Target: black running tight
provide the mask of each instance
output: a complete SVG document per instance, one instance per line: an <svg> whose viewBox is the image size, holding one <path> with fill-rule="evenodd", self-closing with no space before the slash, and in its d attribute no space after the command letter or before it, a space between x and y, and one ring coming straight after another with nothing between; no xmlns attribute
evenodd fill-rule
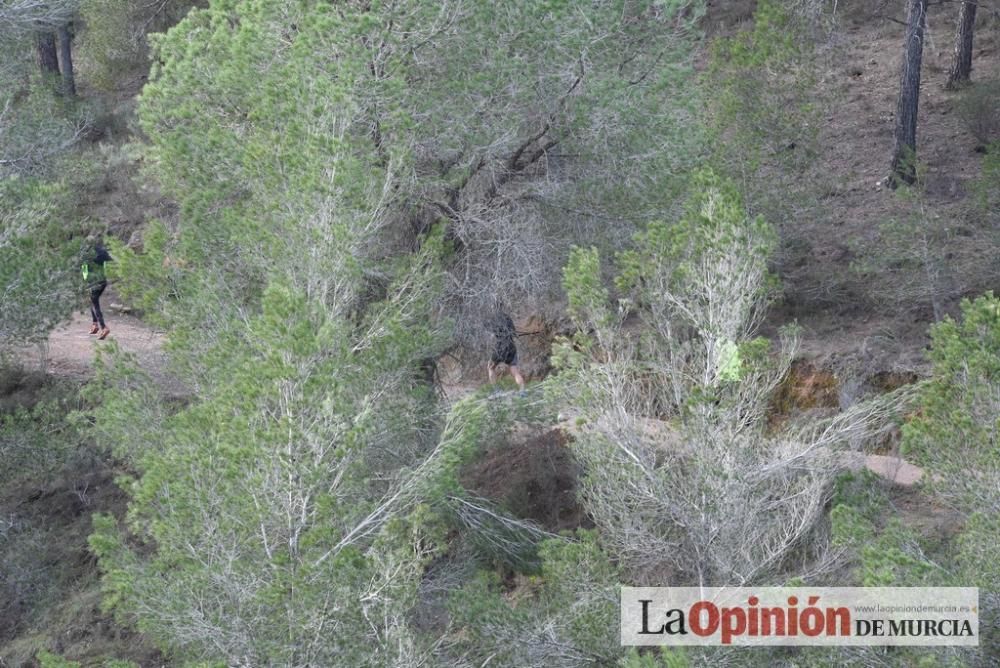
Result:
<svg viewBox="0 0 1000 668"><path fill-rule="evenodd" d="M101 328L106 327L100 305L100 298L102 294L107 286L106 280L95 285L90 288L91 311L93 322L99 324Z"/></svg>

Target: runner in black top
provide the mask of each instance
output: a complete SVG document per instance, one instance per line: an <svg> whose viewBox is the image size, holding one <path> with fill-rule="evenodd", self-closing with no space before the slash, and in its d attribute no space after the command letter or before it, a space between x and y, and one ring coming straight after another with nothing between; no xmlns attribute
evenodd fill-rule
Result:
<svg viewBox="0 0 1000 668"><path fill-rule="evenodd" d="M88 247L86 251L82 271L83 277L89 291L91 304L92 326L89 334L99 334L98 339L105 339L111 330L106 326L100 304L100 298L107 286L106 274L104 264L113 260L100 239L96 237L88 237Z"/></svg>
<svg viewBox="0 0 1000 668"><path fill-rule="evenodd" d="M503 364L507 366L520 389L524 390L525 382L519 368L519 360L515 341L516 331L512 319L503 310L497 310L489 324L489 328L494 336L494 348L487 367L490 384L497 381L497 366Z"/></svg>

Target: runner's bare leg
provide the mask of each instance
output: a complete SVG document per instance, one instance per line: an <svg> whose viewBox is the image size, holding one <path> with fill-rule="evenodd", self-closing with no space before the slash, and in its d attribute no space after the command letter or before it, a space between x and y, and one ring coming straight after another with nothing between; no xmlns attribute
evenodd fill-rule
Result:
<svg viewBox="0 0 1000 668"><path fill-rule="evenodd" d="M510 371L521 391L525 389L525 381L517 365L513 365L509 367Z"/></svg>

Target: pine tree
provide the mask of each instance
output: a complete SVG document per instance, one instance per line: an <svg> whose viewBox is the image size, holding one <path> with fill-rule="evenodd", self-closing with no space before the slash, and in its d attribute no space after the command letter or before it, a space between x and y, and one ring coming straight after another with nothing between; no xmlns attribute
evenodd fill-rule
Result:
<svg viewBox="0 0 1000 668"><path fill-rule="evenodd" d="M447 250L439 230L427 230L414 254L385 258L385 205L396 185L402 157L393 151L386 161L356 124L366 107L361 96L368 72L361 37L368 28L366 13L340 13L324 3L296 9L269 2L216 3L193 13L156 45L161 68L144 94L140 115L151 139L156 172L182 205L179 233L152 238L146 255L118 247L124 283L137 279L152 292L170 331L175 373L198 392L182 410L168 412L139 372L116 358L103 373L96 434L134 464L139 474L132 484L128 531L149 548L136 549L111 517L100 520L91 542L102 562L108 603L179 657L238 665L398 665L425 660L432 644L414 634L408 619L424 567L442 546L440 514L430 509L450 480L475 418L457 406L446 420L423 376L423 360L438 356L448 337L448 320L431 317L443 283L441 268ZM180 269L163 269L169 252Z"/></svg>
<svg viewBox="0 0 1000 668"><path fill-rule="evenodd" d="M971 73L974 29L978 5L977 1L964 0L961 5L956 32L953 64L949 72L946 88L953 89L970 80Z"/></svg>
<svg viewBox="0 0 1000 668"><path fill-rule="evenodd" d="M907 14L899 92L896 113L895 142L891 164L890 186L894 187L900 182L912 185L916 178L917 125L924 35L926 26L927 0L909 0Z"/></svg>

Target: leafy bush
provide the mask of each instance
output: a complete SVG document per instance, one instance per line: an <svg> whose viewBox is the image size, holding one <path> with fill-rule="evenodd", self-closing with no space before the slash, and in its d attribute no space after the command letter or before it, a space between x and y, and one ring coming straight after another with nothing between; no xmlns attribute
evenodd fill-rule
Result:
<svg viewBox="0 0 1000 668"><path fill-rule="evenodd" d="M164 405L158 390L120 354L109 354L98 378L94 433L132 464L136 476L122 482L132 497L126 524L98 517L91 544L105 573L106 604L182 660L224 661L227 665L401 665L426 661L435 643L416 634L411 619L423 570L442 549L446 495L457 492L455 469L474 445L480 411L468 402L454 406L445 419L426 380L427 361L438 357L451 329L449 319L431 317L445 284L442 267L450 253L442 231L431 226L395 255L391 212L407 165L405 151L373 142L364 119L372 92L366 37L376 27L378 13L317 3L282 4L244 0L193 11L155 45L158 61L138 112L151 141L147 157L166 190L178 197L182 212L176 230L154 225L146 235L143 254L117 249L123 290L171 329L169 347L175 372L198 392L181 406ZM390 138L403 118L381 118L383 136Z"/></svg>
<svg viewBox="0 0 1000 668"><path fill-rule="evenodd" d="M504 666L550 666L557 667L611 665L622 653L618 638L619 574L599 545L596 532L579 531L573 539L551 539L541 545L542 574L521 581L516 591L504 595L496 575L485 573L454 595L449 605L453 618L459 622L464 632L457 649L468 657L475 657L477 666L485 661Z"/></svg>
<svg viewBox="0 0 1000 668"><path fill-rule="evenodd" d="M60 656L44 650L38 653L37 658L40 664L41 668L81 668L81 663L67 660Z"/></svg>
<svg viewBox="0 0 1000 668"><path fill-rule="evenodd" d="M909 526L897 515L886 482L874 474L864 470L859 473L847 473L838 478L832 502L831 533L838 570L831 583L839 586L895 587L950 586L975 586L952 566L955 562L954 547L948 539L921 534L920 525ZM937 648L901 647L894 648L868 647L864 648L818 648L801 650L795 665L819 668L832 664L862 668L873 665L928 668L990 665L986 652Z"/></svg>
<svg viewBox="0 0 1000 668"><path fill-rule="evenodd" d="M787 2L763 0L756 3L753 23L731 36L717 38L711 45L709 67L703 79L708 103L707 121L713 149L711 164L728 176L741 179L744 195L753 209L776 217L809 201L806 192L810 184L801 175L814 164L818 148L817 133L822 102L818 97L816 44L822 12L804 11L806 2L797 7Z"/></svg>
<svg viewBox="0 0 1000 668"><path fill-rule="evenodd" d="M989 293L974 300L963 300L961 320L947 319L931 328L932 346L929 354L934 373L921 392L920 410L904 427L902 447L907 456L926 468L930 475L929 487L941 500L969 517L957 543L954 570L956 582L964 586L979 586L984 631L983 646L986 653L1000 651L1000 638L995 621L1000 619L1000 572L994 566L1000 546L1000 475L1000 336L1000 299Z"/></svg>
<svg viewBox="0 0 1000 668"><path fill-rule="evenodd" d="M44 340L52 328L69 314L72 308L82 300L84 292L79 273L82 244L71 236L74 225L72 220L66 220L68 191L62 184L46 182L34 177L15 175L0 179L0 300L3 304L4 316L0 321L0 356L11 346Z"/></svg>
<svg viewBox="0 0 1000 668"><path fill-rule="evenodd" d="M0 488L19 480L50 477L71 461L77 449L79 431L65 419L66 415L79 406L76 388L69 384L44 381L34 388L15 381L1 391L14 393L13 397L5 397L1 406L10 410L0 411ZM0 374L8 378L27 377L22 370L10 367L0 367ZM22 392L26 393L23 398L16 395Z"/></svg>
<svg viewBox="0 0 1000 668"><path fill-rule="evenodd" d="M30 69L21 56L9 66L0 67L0 242L0 299L4 312L0 327L0 357L12 346L42 341L53 326L68 315L73 305L83 299L84 290L79 278L81 244L79 240L80 224L75 213L77 189L75 179L78 165L67 155L80 139L87 124L86 110L69 105ZM0 49L13 48L0 39Z"/></svg>
<svg viewBox="0 0 1000 668"><path fill-rule="evenodd" d="M856 584L863 587L927 586L947 583L949 577L923 552L919 536L896 518L884 519L888 500L877 491L878 482L872 474L865 473L853 481L853 485L874 492L875 498L864 499L860 504L857 499L844 494L845 481L839 481L841 486L834 500L831 516L834 546L845 551L845 562L852 563L854 571L844 586Z"/></svg>
<svg viewBox="0 0 1000 668"><path fill-rule="evenodd" d="M650 652L641 654L633 648L619 662L620 668L688 668L691 664L683 648L667 649L662 647L658 653Z"/></svg>
<svg viewBox="0 0 1000 668"><path fill-rule="evenodd" d="M173 301L179 298L183 282L183 268L167 254L171 241L169 229L160 221L151 221L143 231L142 253L138 253L116 239L109 239L108 248L115 262L108 266L109 277L122 280L118 283L118 289L123 298L144 313L148 320L162 324L166 324L162 314L169 313Z"/></svg>
<svg viewBox="0 0 1000 668"><path fill-rule="evenodd" d="M1000 208L1000 139L989 145L983 160L981 176L974 182L974 190L981 208L989 214L995 214Z"/></svg>
<svg viewBox="0 0 1000 668"><path fill-rule="evenodd" d="M51 172L54 160L74 147L83 135L89 123L86 107L69 106L53 90L51 86L36 74L17 70L6 72L0 67L0 154L0 179L16 174L41 175Z"/></svg>
<svg viewBox="0 0 1000 668"><path fill-rule="evenodd" d="M63 523L63 514L74 502L67 502L71 491L60 487L62 481L91 468L96 454L93 448L83 442L78 431L65 417L79 406L76 383L56 381L41 374L27 374L18 369L0 367L0 494L0 605L0 646L36 627L42 614L65 600L67 589L77 583L77 563L82 545L81 536ZM19 665L17 658L4 652L5 658Z"/></svg>
<svg viewBox="0 0 1000 668"><path fill-rule="evenodd" d="M1000 513L1000 441L997 436L1000 407L1000 301L989 293L973 301L963 300L961 320L946 318L931 329L932 346L929 354L934 370L933 376L921 392L921 408L918 414L904 426L903 451L933 472L931 485L954 507L971 512Z"/></svg>
<svg viewBox="0 0 1000 668"><path fill-rule="evenodd" d="M1000 140L1000 78L976 83L966 89L957 103L957 110L976 139L984 145Z"/></svg>

